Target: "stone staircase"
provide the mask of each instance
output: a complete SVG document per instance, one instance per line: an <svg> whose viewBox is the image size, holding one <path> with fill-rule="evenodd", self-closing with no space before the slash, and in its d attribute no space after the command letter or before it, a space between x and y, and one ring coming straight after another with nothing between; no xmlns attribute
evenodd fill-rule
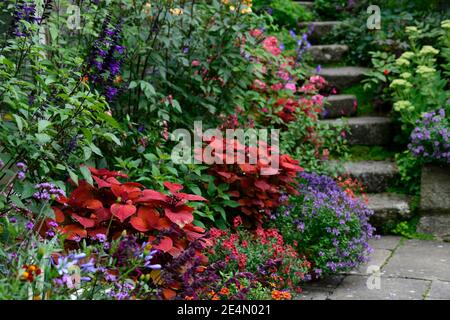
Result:
<svg viewBox="0 0 450 320"><path fill-rule="evenodd" d="M372 224L379 227L392 222L406 219L411 217L412 213L410 209L411 201L410 196L387 192L389 187L393 181L399 178L398 168L392 160L380 161L374 161L368 160L355 162L337 161L330 162L340 174L350 176L362 182L367 193L368 205L375 213L372 220ZM357 116L357 96L345 94L337 94L327 98L328 104L325 111L325 117L322 121L332 126L339 125L344 122L348 124L347 140L350 145L387 146L393 143L392 138L394 129L391 119L387 116ZM329 64L341 62L346 54L350 49L345 45L321 43L321 39L342 22L339 21L319 21L298 24L301 29L308 28L313 29L309 38L312 45L309 52L315 63L324 63ZM318 74L322 76L333 86L340 90L345 89L360 83L368 69L358 66L341 66L337 67L323 67ZM313 2L306 2L302 1L297 3L310 9L313 7Z"/></svg>

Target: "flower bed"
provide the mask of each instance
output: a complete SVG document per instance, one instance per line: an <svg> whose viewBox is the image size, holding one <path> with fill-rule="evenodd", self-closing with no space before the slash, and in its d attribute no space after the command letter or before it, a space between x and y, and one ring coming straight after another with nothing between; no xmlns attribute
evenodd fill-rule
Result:
<svg viewBox="0 0 450 320"><path fill-rule="evenodd" d="M270 34L267 13L252 14L252 1L139 1L81 2L82 24L72 29L73 17L45 1L41 9L33 0L0 2L0 10L13 18L4 39L0 43L0 134L2 145L0 158L0 299L186 299L266 299L285 300L300 297L302 284L311 278L335 273L363 262L372 230L367 221L369 211L330 180L299 173L303 170L327 171L323 162L331 150L343 148L343 137L319 123L326 81L306 68L301 56L309 45L307 37L288 32L297 49L290 55L277 37ZM255 146L239 140L200 135L200 144L194 145L193 158L212 149L212 161L180 163L173 159L177 128L197 135L194 122L202 119L203 127L222 134L231 129L278 130L282 141L257 139ZM284 225L273 225L269 218L288 207L294 216L301 218L306 230L300 230L290 220ZM243 154L244 163L227 163L223 155L230 151ZM302 236L309 232L324 239L318 246ZM313 207L318 205L321 219L317 221ZM261 156L253 164L250 160L252 153ZM64 0L59 4L64 7L72 3ZM278 160L275 167L267 158Z"/></svg>

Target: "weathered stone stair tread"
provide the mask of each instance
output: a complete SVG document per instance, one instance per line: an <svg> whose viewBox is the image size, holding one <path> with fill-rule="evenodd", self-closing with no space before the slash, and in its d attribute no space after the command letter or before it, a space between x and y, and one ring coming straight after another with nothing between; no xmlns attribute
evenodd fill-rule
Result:
<svg viewBox="0 0 450 320"><path fill-rule="evenodd" d="M303 22L299 23L299 27L302 28L313 28L311 35L309 37L309 41L313 43L319 42L324 36L332 31L332 29L338 26L343 23L339 21L316 21L314 22Z"/></svg>
<svg viewBox="0 0 450 320"><path fill-rule="evenodd" d="M365 77L364 74L368 72L370 69L362 67L356 67L352 66L350 67L338 67L322 68L318 74L324 77L331 85L336 87L340 89L347 88L359 83Z"/></svg>
<svg viewBox="0 0 450 320"><path fill-rule="evenodd" d="M337 171L342 175L348 175L359 180L363 184L365 192L370 193L380 193L386 191L392 180L398 177L398 169L395 163L390 161L377 161L367 160L369 161L347 162L333 162L332 164L336 166Z"/></svg>
<svg viewBox="0 0 450 320"><path fill-rule="evenodd" d="M295 1L295 3L296 3L307 8L308 9L312 9L313 5L313 2L307 1Z"/></svg>
<svg viewBox="0 0 450 320"><path fill-rule="evenodd" d="M356 104L357 98L353 95L342 94L340 95L333 95L326 98L327 103L329 104L324 107L325 112L323 113L322 118L330 119L334 118L343 117L350 117L356 115L357 111Z"/></svg>
<svg viewBox="0 0 450 320"><path fill-rule="evenodd" d="M328 63L337 62L342 60L343 56L347 53L349 49L347 45L332 44L330 45L313 45L308 51L311 55L314 61L318 63Z"/></svg>
<svg viewBox="0 0 450 320"><path fill-rule="evenodd" d="M341 119L334 119L320 120L331 125L340 125L346 123L349 125L347 139L349 143L353 145L357 144L360 145L386 145L391 142L393 133L392 120L388 117L365 116L361 117L352 117L345 120Z"/></svg>
<svg viewBox="0 0 450 320"><path fill-rule="evenodd" d="M413 198L407 195L390 193L377 193L373 194L367 194L368 202L368 207L374 211L374 216L371 217L371 222L376 226L381 226L387 223L392 222L408 219L412 217L410 205L412 199Z"/></svg>

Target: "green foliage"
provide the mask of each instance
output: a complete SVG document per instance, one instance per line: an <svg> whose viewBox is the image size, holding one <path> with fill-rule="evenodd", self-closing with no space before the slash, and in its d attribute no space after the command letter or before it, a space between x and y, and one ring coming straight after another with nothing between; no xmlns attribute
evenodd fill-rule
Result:
<svg viewBox="0 0 450 320"><path fill-rule="evenodd" d="M254 0L253 3L254 10L257 12L268 12L273 17L273 21L276 25L281 26L287 28L296 28L299 22L310 21L312 20L312 13L302 6L297 3L293 1L287 0Z"/></svg>

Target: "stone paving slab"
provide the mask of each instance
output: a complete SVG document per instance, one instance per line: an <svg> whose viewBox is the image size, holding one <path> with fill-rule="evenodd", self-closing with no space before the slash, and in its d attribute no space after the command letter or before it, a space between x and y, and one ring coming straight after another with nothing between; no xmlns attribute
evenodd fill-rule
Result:
<svg viewBox="0 0 450 320"><path fill-rule="evenodd" d="M450 282L436 281L432 281L431 288L429 294L428 294L426 299L429 300L450 300Z"/></svg>
<svg viewBox="0 0 450 320"><path fill-rule="evenodd" d="M418 240L406 240L403 244L398 247L394 254L383 269L383 275L390 277L397 277L436 280L450 281L450 243L432 241Z"/></svg>
<svg viewBox="0 0 450 320"><path fill-rule="evenodd" d="M392 254L392 251L384 249L376 249L370 254L370 258L369 262L366 263L360 266L360 267L349 272L349 274L365 275L369 275L376 270L370 268L374 268L378 267L381 270L382 267L387 261Z"/></svg>
<svg viewBox="0 0 450 320"><path fill-rule="evenodd" d="M332 300L421 300L429 287L429 281L423 280L381 277L380 282L380 289L369 289L367 285L368 280L368 276L351 275L346 277L342 283L328 298Z"/></svg>
<svg viewBox="0 0 450 320"><path fill-rule="evenodd" d="M392 236L386 235L388 236L383 236L379 239L370 239L369 243L374 249L378 249L393 250L400 244L401 237L397 236Z"/></svg>

